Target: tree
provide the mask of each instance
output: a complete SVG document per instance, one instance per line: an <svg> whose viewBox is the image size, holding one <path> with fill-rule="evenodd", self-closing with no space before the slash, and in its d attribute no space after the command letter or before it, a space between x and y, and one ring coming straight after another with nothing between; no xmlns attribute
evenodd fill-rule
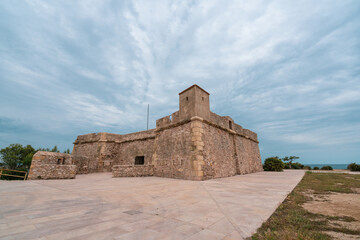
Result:
<svg viewBox="0 0 360 240"><path fill-rule="evenodd" d="M299 157L295 156L291 156L289 157L287 156L283 158L282 161L286 163L287 164L288 164L288 165L291 170L292 166L292 162L297 159L299 159ZM285 162L289 162L287 163Z"/></svg>
<svg viewBox="0 0 360 240"><path fill-rule="evenodd" d="M50 152L59 152L59 151L56 145L55 145Z"/></svg>
<svg viewBox="0 0 360 240"><path fill-rule="evenodd" d="M265 160L263 167L264 171L283 171L284 165L283 161L280 158L276 157L270 157Z"/></svg>
<svg viewBox="0 0 360 240"><path fill-rule="evenodd" d="M24 147L20 144L10 144L9 146L0 150L1 159L4 164L4 166L10 169L16 169L20 167L29 168L31 164L31 160L36 151L35 150L31 145L28 145Z"/></svg>
<svg viewBox="0 0 360 240"><path fill-rule="evenodd" d="M31 145L28 145L24 146L20 144L10 144L9 146L0 150L0 158L1 156L0 166L6 168L13 169L17 169L21 168L24 169L29 169L31 165L32 159L34 154L38 151L60 152L56 145L51 149L47 148L40 148L35 150ZM70 152L69 148L64 152L69 153L71 153Z"/></svg>
<svg viewBox="0 0 360 240"><path fill-rule="evenodd" d="M62 153L64 153L70 154L70 149L69 148L67 149Z"/></svg>
<svg viewBox="0 0 360 240"><path fill-rule="evenodd" d="M59 153L60 152L57 147L56 144L52 149L48 148L38 148L37 151L41 151L54 152L58 152Z"/></svg>

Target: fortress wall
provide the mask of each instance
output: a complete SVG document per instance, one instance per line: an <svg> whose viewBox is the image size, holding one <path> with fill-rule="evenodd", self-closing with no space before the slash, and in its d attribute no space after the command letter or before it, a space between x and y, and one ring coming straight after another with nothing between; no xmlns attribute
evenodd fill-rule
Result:
<svg viewBox="0 0 360 240"><path fill-rule="evenodd" d="M239 163L239 174L244 174L256 172L263 171L260 154L258 143L251 140L239 136L235 136L235 142L237 155Z"/></svg>
<svg viewBox="0 0 360 240"><path fill-rule="evenodd" d="M146 138L148 139L137 140L124 142L119 144L117 144L118 154L117 156L114 160L113 165L134 165L135 163L135 157L138 156L144 156L144 165L151 165L153 161L152 158L153 158L154 150L154 145L155 139L153 138Z"/></svg>
<svg viewBox="0 0 360 240"><path fill-rule="evenodd" d="M187 121L186 123L163 129L159 129L159 130L156 134L155 146L154 163L154 176L165 177L183 179L191 179L192 175L192 161L193 149L194 147L192 142L191 123Z"/></svg>
<svg viewBox="0 0 360 240"><path fill-rule="evenodd" d="M215 114L217 113L210 112L210 122L214 123L215 124L224 128L229 128L229 125L227 120L222 116Z"/></svg>
<svg viewBox="0 0 360 240"><path fill-rule="evenodd" d="M115 165L114 164L112 173L113 177L138 177L153 176L153 169L154 171L153 165Z"/></svg>
<svg viewBox="0 0 360 240"><path fill-rule="evenodd" d="M179 123L181 120L179 115L179 111L178 111L168 116L166 116L157 120L156 123L156 128L161 128L169 126L169 125Z"/></svg>
<svg viewBox="0 0 360 240"><path fill-rule="evenodd" d="M83 156L88 158L90 163L87 168L88 170L86 171L91 172L95 172L97 171L97 167L99 160L101 147L98 141L98 140L94 142L79 142L75 141L73 150L72 155L77 156ZM82 163L80 164L81 168L84 168L84 165ZM81 137L80 135L77 140ZM81 163L77 161L76 163Z"/></svg>
<svg viewBox="0 0 360 240"><path fill-rule="evenodd" d="M144 147L144 141L150 140L155 138L154 129L145 131L122 135L118 134L104 133L95 133L78 136L78 137L74 143L73 155L78 156L83 156L89 158L87 167L85 160L79 160L75 162L80 166L77 168L82 169L81 173L92 172L108 172L112 171L112 166L121 162L129 162L123 164L133 164L134 155L138 151L147 152L146 155L150 156L150 162L152 157L153 143L148 144ZM148 151L142 150L140 149L151 149Z"/></svg>
<svg viewBox="0 0 360 240"><path fill-rule="evenodd" d="M247 136L248 137L253 140L257 141L257 135L256 133L251 131L252 130L247 129L243 129L243 135Z"/></svg>
<svg viewBox="0 0 360 240"><path fill-rule="evenodd" d="M120 135L121 137L120 141L117 141L117 143L120 143L128 141L142 140L151 138L155 138L155 129L149 129L151 130L142 131L128 134Z"/></svg>
<svg viewBox="0 0 360 240"><path fill-rule="evenodd" d="M81 143L86 142L95 142L100 140L100 134L98 133L89 133L91 134L79 135L75 141L75 143L77 142Z"/></svg>
<svg viewBox="0 0 360 240"><path fill-rule="evenodd" d="M98 162L99 160L101 147L99 143L100 138L102 137L102 133L93 133L89 134L83 135L78 136L74 143L74 147L72 153L73 155L78 156L83 156L89 158L89 160L95 162L96 164L95 166L92 166L91 172L96 171ZM87 169L90 171L90 168Z"/></svg>
<svg viewBox="0 0 360 240"><path fill-rule="evenodd" d="M233 135L221 129L205 123L203 123L203 135L204 149L203 154L205 163L202 167L204 175L204 179L218 178L223 177L227 177L231 176L236 175L236 161L234 156L235 152L233 140Z"/></svg>
<svg viewBox="0 0 360 240"><path fill-rule="evenodd" d="M252 130L245 129L241 126L237 124L233 121L231 117L225 116L221 116L216 114L212 112L210 112L210 120L209 122L218 126L225 129L232 130L239 134L247 137L255 141L257 141L257 134L251 131ZM231 121L232 128L230 128L230 124L229 121Z"/></svg>
<svg viewBox="0 0 360 240"><path fill-rule="evenodd" d="M86 174L94 172L98 171L97 170L97 162L93 161L93 160L91 161L88 157L77 155L72 155L72 157L74 165L76 165L76 174Z"/></svg>
<svg viewBox="0 0 360 240"><path fill-rule="evenodd" d="M157 120L156 121L156 128L159 128L164 127L170 124L171 124L170 116L166 116Z"/></svg>
<svg viewBox="0 0 360 240"><path fill-rule="evenodd" d="M179 111L172 113L171 117L171 121L172 123L176 123L180 121L180 118Z"/></svg>
<svg viewBox="0 0 360 240"><path fill-rule="evenodd" d="M97 163L97 172L111 172L112 170L113 162L118 158L119 154L119 145L113 141L109 141L105 140L101 141L100 139L99 146L99 155Z"/></svg>

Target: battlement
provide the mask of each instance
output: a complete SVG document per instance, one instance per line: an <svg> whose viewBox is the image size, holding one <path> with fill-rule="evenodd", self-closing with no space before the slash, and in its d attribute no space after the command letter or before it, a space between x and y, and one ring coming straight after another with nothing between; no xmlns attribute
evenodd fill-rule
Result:
<svg viewBox="0 0 360 240"><path fill-rule="evenodd" d="M187 122L193 117L198 117L202 118L205 122L224 130L234 133L257 142L257 134L247 129L241 128L243 127L235 123L231 117L227 116L221 116L214 113L210 111L209 98L210 94L197 85L194 85L190 87L179 93L179 111L175 112L172 114L159 119L156 122L156 128L159 129L166 128L177 125L182 122Z"/></svg>
<svg viewBox="0 0 360 240"><path fill-rule="evenodd" d="M155 136L155 129L151 129L149 130L132 133L126 134L116 134L103 132L97 133L92 133L83 135L79 135L75 141L74 144L92 143L95 142L112 142L119 143L129 141L140 140L138 139L154 138Z"/></svg>

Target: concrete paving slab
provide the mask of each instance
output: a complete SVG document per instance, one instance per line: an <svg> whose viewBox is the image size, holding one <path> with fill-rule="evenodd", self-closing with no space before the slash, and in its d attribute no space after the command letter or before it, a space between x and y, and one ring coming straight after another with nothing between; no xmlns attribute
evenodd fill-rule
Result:
<svg viewBox="0 0 360 240"><path fill-rule="evenodd" d="M198 239L244 239L252 235L261 224L270 217L273 212L303 177L305 171L297 170L292 170L281 172L262 172L200 182L152 177L140 178L112 178L110 173L99 173L84 175L78 175L76 179L68 180L1 181L0 182L0 239Z"/></svg>

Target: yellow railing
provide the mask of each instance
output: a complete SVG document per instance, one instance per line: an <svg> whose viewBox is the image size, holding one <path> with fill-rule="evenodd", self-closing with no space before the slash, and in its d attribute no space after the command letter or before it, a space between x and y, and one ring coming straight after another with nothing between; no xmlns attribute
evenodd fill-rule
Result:
<svg viewBox="0 0 360 240"><path fill-rule="evenodd" d="M10 169L0 169L0 179L2 175L3 176L8 176L22 178L25 180L26 180L28 174L27 171L12 170ZM19 175L15 175L4 173L3 172L3 171L10 172L18 172L26 174L23 176Z"/></svg>

